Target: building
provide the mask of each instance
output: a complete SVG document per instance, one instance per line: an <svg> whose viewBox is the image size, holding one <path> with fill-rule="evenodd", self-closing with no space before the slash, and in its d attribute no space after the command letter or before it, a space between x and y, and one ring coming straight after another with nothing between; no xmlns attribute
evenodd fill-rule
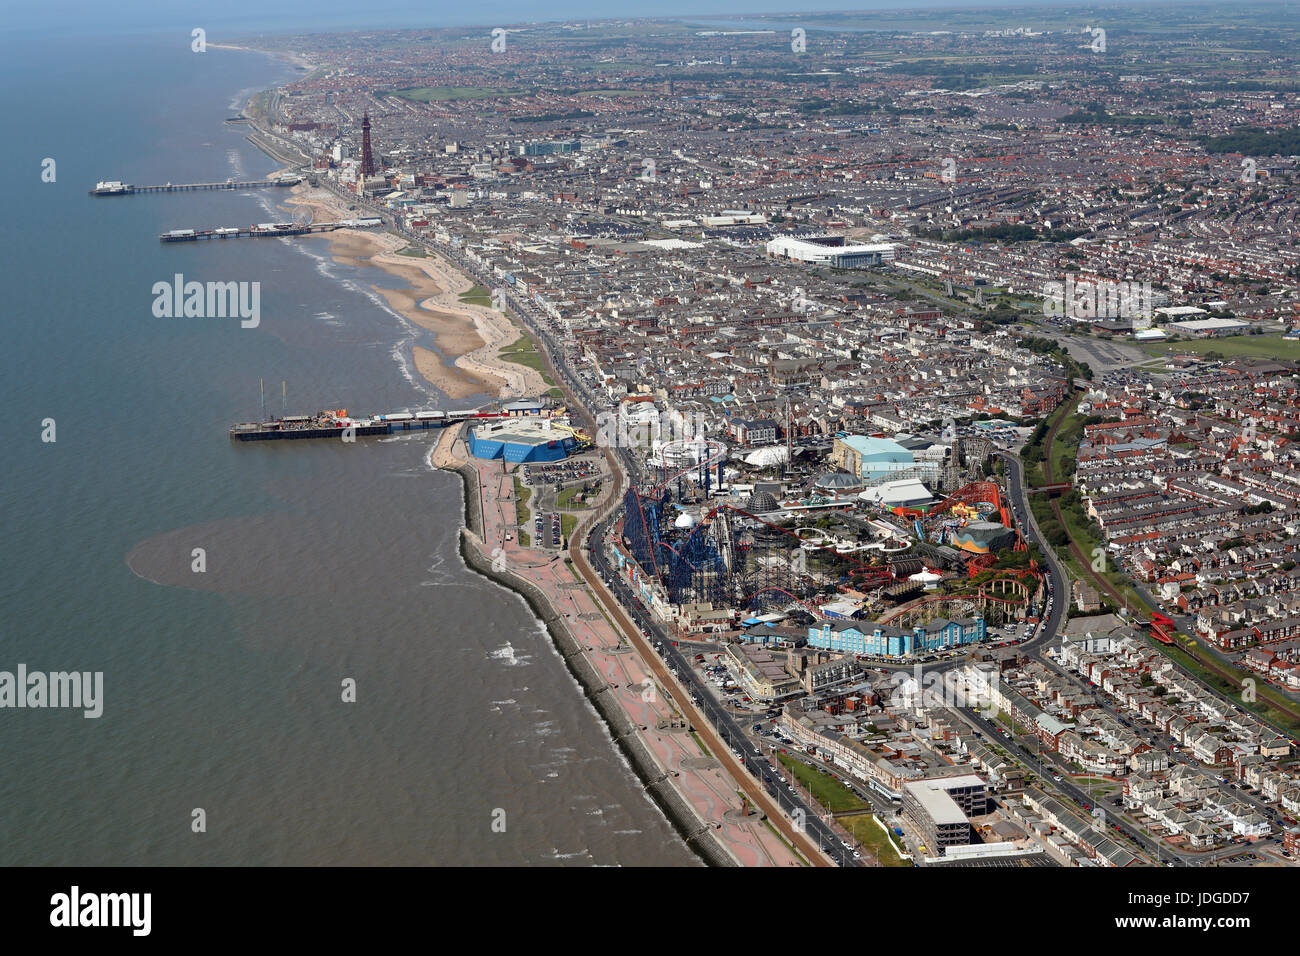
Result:
<svg viewBox="0 0 1300 956"><path fill-rule="evenodd" d="M783 660L764 647L752 644L738 645L728 645L727 652L741 678L741 683L747 693L756 700L772 700L798 694L801 689L800 680L786 670Z"/></svg>
<svg viewBox="0 0 1300 956"><path fill-rule="evenodd" d="M472 426L466 443L472 456L482 459L500 459L510 463L559 461L564 459L577 450L578 442L572 431L559 428L549 419L517 418Z"/></svg>
<svg viewBox="0 0 1300 956"><path fill-rule="evenodd" d="M779 237L766 243L766 250L769 255L815 264L847 269L875 266L894 259L896 247L892 244L847 244L845 237L819 237L804 239L789 237Z"/></svg>
<svg viewBox="0 0 1300 956"><path fill-rule="evenodd" d="M1081 611L1090 613L1101 609L1102 603L1100 594L1095 587L1080 580L1076 580L1072 586L1076 606Z"/></svg>
<svg viewBox="0 0 1300 956"><path fill-rule="evenodd" d="M985 521L971 521L953 531L951 545L969 553L984 554L995 552L1013 546L1016 532L997 522Z"/></svg>
<svg viewBox="0 0 1300 956"><path fill-rule="evenodd" d="M849 620L818 622L809 626L807 637L809 647L841 653L879 657L898 657L931 653L982 641L988 636L983 616L950 620L941 618L907 629Z"/></svg>
<svg viewBox="0 0 1300 956"><path fill-rule="evenodd" d="M987 783L974 773L960 776L907 782L903 786L903 812L919 833L925 845L933 849L936 856L942 855L947 847L972 844L973 832L967 815L984 815L987 811Z"/></svg>
<svg viewBox="0 0 1300 956"><path fill-rule="evenodd" d="M775 442L777 437L777 427L776 422L770 419L757 419L753 420L739 419L730 419L728 423L728 433L730 437L740 444L751 446L769 445Z"/></svg>
<svg viewBox="0 0 1300 956"><path fill-rule="evenodd" d="M831 456L833 463L842 470L856 476L865 483L874 484L886 480L929 476L920 474L913 451L891 439L860 435L837 436L833 444ZM937 467L928 469L937 473Z"/></svg>
<svg viewBox="0 0 1300 956"><path fill-rule="evenodd" d="M1168 323L1168 327L1186 334L1204 337L1209 337L1240 332L1248 328L1248 323L1230 319L1214 318L1194 319L1182 321L1172 321Z"/></svg>

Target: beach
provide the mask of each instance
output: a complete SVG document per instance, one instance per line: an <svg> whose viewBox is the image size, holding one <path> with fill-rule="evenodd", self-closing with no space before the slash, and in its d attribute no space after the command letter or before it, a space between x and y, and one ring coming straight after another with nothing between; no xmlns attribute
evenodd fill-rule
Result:
<svg viewBox="0 0 1300 956"><path fill-rule="evenodd" d="M541 395L550 388L537 370L502 360L500 350L516 342L523 332L502 313L489 307L461 301L461 296L475 287L473 281L430 250L423 257L400 254L410 243L393 233L342 228L326 235L334 261L357 267L374 267L405 282L406 288L394 289L372 286L395 312L436 336L436 350L416 345L411 352L417 373L453 400L486 393L502 398ZM310 209L314 221L333 221L356 216L327 190L299 185L287 205Z"/></svg>

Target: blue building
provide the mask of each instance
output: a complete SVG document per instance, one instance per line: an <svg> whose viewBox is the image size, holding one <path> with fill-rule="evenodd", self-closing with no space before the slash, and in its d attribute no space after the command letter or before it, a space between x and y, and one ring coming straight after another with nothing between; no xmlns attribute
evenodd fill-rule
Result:
<svg viewBox="0 0 1300 956"><path fill-rule="evenodd" d="M864 481L871 481L892 477L911 477L917 464L913 452L898 442L890 439L860 435L848 435L835 438L831 458L840 468Z"/></svg>
<svg viewBox="0 0 1300 956"><path fill-rule="evenodd" d="M808 626L808 645L815 648L855 655L882 657L898 657L928 654L982 641L987 637L984 618L978 615L973 618L950 619L939 618L910 629L856 621L824 621Z"/></svg>
<svg viewBox="0 0 1300 956"><path fill-rule="evenodd" d="M468 450L475 458L492 460L499 459L512 463L553 462L563 460L578 449L578 442L572 432L552 427L550 420L520 417L475 426L470 429L467 439Z"/></svg>

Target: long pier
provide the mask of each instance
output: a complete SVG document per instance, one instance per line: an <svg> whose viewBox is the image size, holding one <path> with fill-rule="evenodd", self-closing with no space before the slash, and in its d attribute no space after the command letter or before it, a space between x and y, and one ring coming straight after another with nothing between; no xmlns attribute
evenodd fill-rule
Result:
<svg viewBox="0 0 1300 956"><path fill-rule="evenodd" d="M119 182L102 182L89 191L90 196L111 196L171 192L222 190L236 190L272 187L290 187L302 182L300 178L285 178L248 181L229 181L210 183L188 183L138 186Z"/></svg>
<svg viewBox="0 0 1300 956"><path fill-rule="evenodd" d="M346 223L334 222L329 223L295 224L269 224L244 228L228 227L204 230L183 229L170 231L159 235L160 242L180 242L219 239L275 237L294 236L328 232L345 227Z"/></svg>
<svg viewBox="0 0 1300 956"><path fill-rule="evenodd" d="M461 410L446 412L440 411L406 412L360 418L352 418L341 412L323 411L314 416L292 416L261 422L238 423L230 427L229 435L232 440L254 441L375 436L415 430L439 429L466 421L494 420L505 417L504 413L475 410Z"/></svg>

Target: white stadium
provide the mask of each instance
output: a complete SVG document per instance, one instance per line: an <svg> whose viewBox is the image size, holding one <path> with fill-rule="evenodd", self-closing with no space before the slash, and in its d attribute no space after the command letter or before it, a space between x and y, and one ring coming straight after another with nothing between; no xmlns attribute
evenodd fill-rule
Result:
<svg viewBox="0 0 1300 956"><path fill-rule="evenodd" d="M765 247L768 254L798 261L841 268L859 268L894 260L896 245L888 243L860 244L847 244L844 237L817 237L802 239L790 237L779 237L769 241Z"/></svg>

